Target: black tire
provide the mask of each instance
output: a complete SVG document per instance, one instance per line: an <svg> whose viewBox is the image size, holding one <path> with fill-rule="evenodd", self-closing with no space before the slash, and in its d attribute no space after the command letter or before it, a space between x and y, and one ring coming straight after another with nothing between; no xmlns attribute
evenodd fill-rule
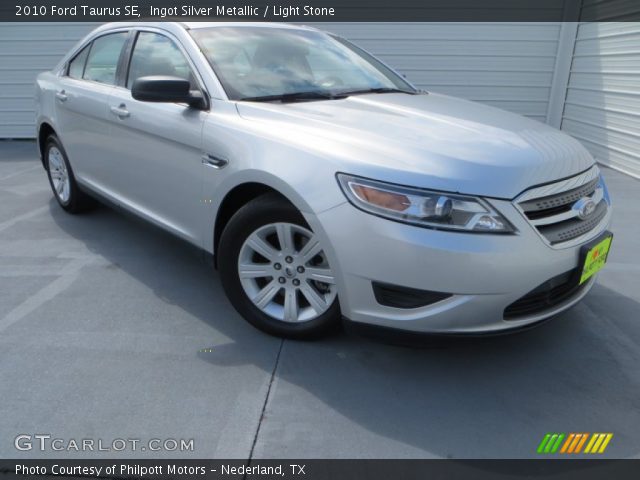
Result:
<svg viewBox="0 0 640 480"><path fill-rule="evenodd" d="M242 246L250 235L263 226L280 222L287 222L311 230L298 210L292 205L277 194L265 194L253 200L238 210L225 227L220 240L217 253L217 261L223 287L234 308L250 323L264 332L280 337L298 339L315 339L337 331L341 323L341 315L337 295L329 308L323 313L315 318L297 323L288 322L274 318L260 310L250 299L245 292L240 280L238 269L238 261Z"/></svg>
<svg viewBox="0 0 640 480"><path fill-rule="evenodd" d="M50 185L54 196L60 206L66 211L73 214L84 212L93 208L96 204L95 200L79 189L65 150L57 136L53 134L45 140L44 154L44 161ZM52 169L49 163L51 148L55 148L61 153L62 159L65 165L69 184L69 194L68 199L63 200L57 192L54 183L52 176Z"/></svg>

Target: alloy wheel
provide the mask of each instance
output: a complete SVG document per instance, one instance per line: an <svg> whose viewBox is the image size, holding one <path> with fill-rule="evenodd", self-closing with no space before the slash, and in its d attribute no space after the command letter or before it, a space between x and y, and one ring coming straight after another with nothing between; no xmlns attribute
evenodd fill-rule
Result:
<svg viewBox="0 0 640 480"><path fill-rule="evenodd" d="M49 174L50 174L55 194L62 203L68 203L70 196L70 181L68 171L61 151L57 147L53 146L49 148L48 155Z"/></svg>
<svg viewBox="0 0 640 480"><path fill-rule="evenodd" d="M262 226L247 237L240 250L238 261L238 272L241 284L246 294L255 306L268 315L281 321L293 323L311 321L326 312L334 302L337 292L333 273L318 239L310 230L295 224L280 222Z"/></svg>

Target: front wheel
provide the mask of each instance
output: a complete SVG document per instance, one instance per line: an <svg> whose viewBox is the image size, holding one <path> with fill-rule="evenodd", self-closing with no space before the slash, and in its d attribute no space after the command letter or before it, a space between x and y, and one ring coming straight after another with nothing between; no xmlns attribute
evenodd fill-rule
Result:
<svg viewBox="0 0 640 480"><path fill-rule="evenodd" d="M222 235L217 255L219 268L224 289L234 307L245 319L258 328L270 334L291 338L312 338L328 333L340 324L340 314L335 277L319 239L310 229L299 212L291 205L278 196L269 194L257 198L240 209L228 223Z"/></svg>

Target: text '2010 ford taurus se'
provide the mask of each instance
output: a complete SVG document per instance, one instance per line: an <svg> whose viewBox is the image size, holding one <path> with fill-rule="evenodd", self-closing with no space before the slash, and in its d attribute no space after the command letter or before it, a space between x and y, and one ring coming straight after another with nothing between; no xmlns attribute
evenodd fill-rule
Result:
<svg viewBox="0 0 640 480"><path fill-rule="evenodd" d="M379 60L344 39L306 27L264 24L117 23L100 27L78 44L53 71L39 75L37 85L39 149L57 202L72 214L86 209L94 196L126 209L214 254L226 294L239 313L256 327L276 335L306 339L330 331L344 318L356 324L414 332L453 334L491 333L529 326L569 308L587 294L607 256L612 236L607 230L611 216L610 199L595 160L577 141L546 125L484 105L418 90Z"/></svg>

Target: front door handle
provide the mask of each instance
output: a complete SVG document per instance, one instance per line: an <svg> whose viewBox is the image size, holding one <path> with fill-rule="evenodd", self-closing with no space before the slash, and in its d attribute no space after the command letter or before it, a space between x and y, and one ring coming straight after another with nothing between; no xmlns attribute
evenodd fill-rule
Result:
<svg viewBox="0 0 640 480"><path fill-rule="evenodd" d="M116 107L114 106L110 108L110 111L121 119L127 118L130 116L130 112L126 109L126 105L124 104L119 105L121 106Z"/></svg>
<svg viewBox="0 0 640 480"><path fill-rule="evenodd" d="M63 102L67 101L68 97L64 90L63 90L56 92L56 97L59 101Z"/></svg>

